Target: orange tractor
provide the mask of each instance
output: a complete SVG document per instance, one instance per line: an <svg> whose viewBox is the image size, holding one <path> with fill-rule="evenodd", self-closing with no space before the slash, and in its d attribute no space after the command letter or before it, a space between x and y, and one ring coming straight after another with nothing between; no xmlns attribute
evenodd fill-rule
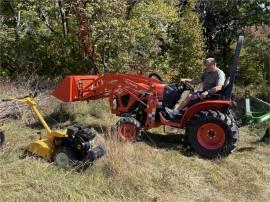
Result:
<svg viewBox="0 0 270 202"><path fill-rule="evenodd" d="M233 103L231 99L233 86L235 80L240 52L244 37L240 36L236 48L235 54L231 68L230 77L227 78L222 90L215 94L210 96L203 100L199 99L193 101L187 105L181 115L174 120L170 119L166 112L165 107L173 108L180 98L182 93L187 90L194 91L194 88L185 82L169 84L164 83L160 80L151 78L158 75L153 74L149 77L141 75L129 74L114 74L106 73L102 75L66 76L52 94L59 99L65 102L85 101L108 98L112 113L120 117L116 125L119 136L122 140L129 141L133 141L141 137L141 131L164 125L185 129L187 138L192 147L200 156L208 158L213 158L230 154L236 147L239 136L238 128L233 114L231 110Z"/></svg>

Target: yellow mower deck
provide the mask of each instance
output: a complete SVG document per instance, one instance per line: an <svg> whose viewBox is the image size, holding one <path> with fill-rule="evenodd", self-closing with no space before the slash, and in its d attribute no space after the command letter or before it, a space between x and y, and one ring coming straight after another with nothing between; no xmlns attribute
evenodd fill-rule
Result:
<svg viewBox="0 0 270 202"><path fill-rule="evenodd" d="M53 155L54 149L54 145L50 140L46 139L40 139L42 140L38 140L31 143L27 146L27 151L28 151L38 156L45 158L49 160L51 160Z"/></svg>

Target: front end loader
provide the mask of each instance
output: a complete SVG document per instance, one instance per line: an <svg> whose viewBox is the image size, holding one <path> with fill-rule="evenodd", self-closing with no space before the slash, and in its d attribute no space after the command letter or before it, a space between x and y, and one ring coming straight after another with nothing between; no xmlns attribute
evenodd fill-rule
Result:
<svg viewBox="0 0 270 202"><path fill-rule="evenodd" d="M187 138L194 149L200 156L208 158L214 158L230 154L235 149L239 134L237 125L231 109L233 104L231 97L237 70L241 47L243 42L243 37L241 36L238 41L235 54L231 68L230 76L226 81L221 91L202 100L200 99L193 101L186 106L181 116L174 120L170 119L165 111L165 107L173 108L185 90L194 91L194 88L187 83L183 82L170 84L166 84L159 80L141 75L129 74L114 74L106 73L102 75L67 76L51 94L65 102L85 101L108 98L110 106L111 112L120 117L119 121L115 124L120 138L125 141L133 141L141 137L141 131L164 125L185 129Z"/></svg>

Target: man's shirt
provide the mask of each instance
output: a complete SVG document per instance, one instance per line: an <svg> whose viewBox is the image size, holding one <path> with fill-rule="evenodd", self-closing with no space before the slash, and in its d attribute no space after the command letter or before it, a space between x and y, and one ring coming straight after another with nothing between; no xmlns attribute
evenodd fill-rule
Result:
<svg viewBox="0 0 270 202"><path fill-rule="evenodd" d="M214 87L217 86L223 86L225 82L225 74L221 69L217 68L218 69L214 72L210 71L210 72L205 69L203 73L201 74L200 78L202 81L203 85L203 89L204 91L209 90Z"/></svg>

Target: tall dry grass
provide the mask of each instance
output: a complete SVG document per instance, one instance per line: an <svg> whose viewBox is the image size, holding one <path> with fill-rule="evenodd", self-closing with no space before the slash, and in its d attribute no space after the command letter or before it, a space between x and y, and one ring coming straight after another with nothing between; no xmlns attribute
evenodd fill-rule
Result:
<svg viewBox="0 0 270 202"><path fill-rule="evenodd" d="M28 119L21 116L17 119L9 118L3 122L1 128L5 132L7 140L4 147L0 149L0 201L136 201L268 201L270 197L270 149L269 145L257 142L263 134L265 125L242 128L240 143L236 151L227 158L214 160L204 160L195 155L185 155L178 147L172 146L170 141L162 137L162 147L156 142L150 144L149 142L123 143L110 136L110 127L118 120L110 112L106 101L97 101L63 104L54 99L47 96L46 102L42 103L40 108L48 121L53 128L63 128L76 122L80 122L91 127L95 127L98 132L106 136L107 154L86 170L80 172L73 169L67 170L59 168L55 164L36 157L29 156L21 158L22 150L32 141L39 138L38 131L45 132L40 125L36 123L34 118ZM21 108L21 112L31 117L31 114L27 108ZM163 129L156 129L154 133L159 133ZM174 144L180 145L180 141Z"/></svg>

